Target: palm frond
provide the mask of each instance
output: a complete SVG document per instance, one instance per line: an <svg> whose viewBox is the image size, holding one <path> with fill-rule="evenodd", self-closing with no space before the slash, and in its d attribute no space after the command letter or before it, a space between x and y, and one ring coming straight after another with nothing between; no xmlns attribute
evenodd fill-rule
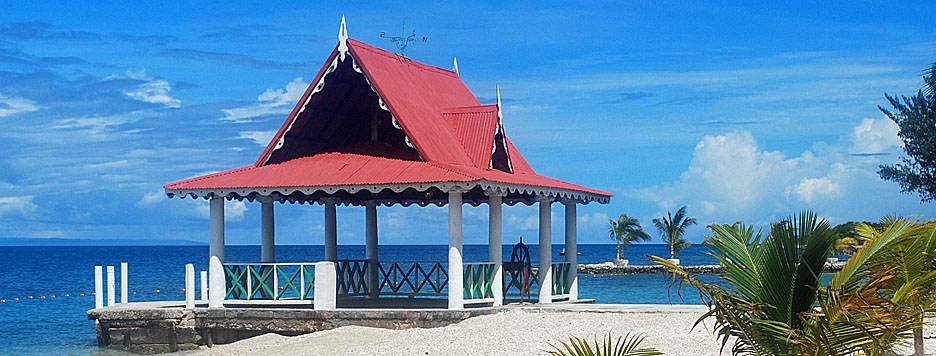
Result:
<svg viewBox="0 0 936 356"><path fill-rule="evenodd" d="M600 341L596 338L593 344L584 339L576 337L570 337L569 343L562 343L560 346L550 345L555 349L549 353L554 356L650 356L663 355L658 349L646 347L642 348L639 346L643 342L644 337L640 335L625 334L625 336L620 336L615 340L610 332Z"/></svg>

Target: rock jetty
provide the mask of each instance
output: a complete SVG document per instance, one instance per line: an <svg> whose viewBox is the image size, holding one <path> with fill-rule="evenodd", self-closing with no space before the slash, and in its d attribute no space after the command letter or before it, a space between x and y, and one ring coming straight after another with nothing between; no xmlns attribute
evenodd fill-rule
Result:
<svg viewBox="0 0 936 356"><path fill-rule="evenodd" d="M629 265L625 266L615 265L612 261L598 264L578 264L578 273L587 274L595 274L614 275L644 273L666 273L667 271L665 267L657 265ZM724 272L721 264L717 265L680 266L689 273L698 274L715 274ZM826 263L824 272L829 273L840 271L845 262L830 262Z"/></svg>

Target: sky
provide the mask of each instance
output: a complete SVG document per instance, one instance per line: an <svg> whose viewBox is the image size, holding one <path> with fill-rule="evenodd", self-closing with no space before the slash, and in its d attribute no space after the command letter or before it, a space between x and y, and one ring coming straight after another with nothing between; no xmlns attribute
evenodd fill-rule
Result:
<svg viewBox="0 0 936 356"><path fill-rule="evenodd" d="M922 1L743 2L630 1L573 3L548 1L494 5L490 2L239 2L96 2L90 5L50 1L17 2L0 12L0 237L208 241L208 203L203 200L167 198L162 185L182 179L253 164L335 47L341 18L346 15L349 36L392 52L398 49L381 35L415 31L428 42L410 44L404 55L420 62L448 69L457 57L460 77L484 105L496 102L495 88L500 85L506 133L538 173L614 193L611 203L578 206L579 243L610 243L608 221L622 214L637 217L656 242L662 241L651 220L683 207L700 223L686 233L689 241L703 242L707 224L742 222L762 226L808 209L836 224L848 221L875 221L889 214L936 218L936 205L899 191L897 183L881 181L876 172L881 164L897 163L902 153L897 127L876 108L888 105L884 95L914 95L921 86L923 71L936 61L936 2ZM381 244L447 244L447 207L380 207L378 215ZM319 205L287 205L276 205L277 244L323 244L324 208ZM226 209L226 243L259 245L260 203L228 202ZM536 241L538 208L522 205L504 208L504 242ZM339 244L364 244L364 209L359 206L338 208ZM465 207L465 244L487 244L487 206ZM561 244L563 212L559 204L553 207L553 241Z"/></svg>

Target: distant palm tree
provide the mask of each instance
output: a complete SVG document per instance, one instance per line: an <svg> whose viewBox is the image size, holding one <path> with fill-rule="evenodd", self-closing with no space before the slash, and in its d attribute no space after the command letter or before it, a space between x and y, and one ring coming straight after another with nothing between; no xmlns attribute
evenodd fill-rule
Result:
<svg viewBox="0 0 936 356"><path fill-rule="evenodd" d="M638 241L651 241L651 236L644 231L638 219L625 214L621 214L617 221L613 220L609 220L609 236L617 242L617 260L624 260L624 250L631 242Z"/></svg>
<svg viewBox="0 0 936 356"><path fill-rule="evenodd" d="M695 218L686 218L686 206L682 206L673 216L669 211L665 217L653 219L653 223L661 233L662 240L670 247L670 258L675 259L676 254L686 247L690 246L691 242L684 241L683 236L687 228L697 223Z"/></svg>

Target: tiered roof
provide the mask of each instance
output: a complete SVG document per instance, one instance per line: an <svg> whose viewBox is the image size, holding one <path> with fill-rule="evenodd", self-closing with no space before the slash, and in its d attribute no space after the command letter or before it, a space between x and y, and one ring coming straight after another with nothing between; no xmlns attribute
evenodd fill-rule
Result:
<svg viewBox="0 0 936 356"><path fill-rule="evenodd" d="M314 203L325 197L337 197L346 205L375 199L384 204L446 204L448 190L455 188L465 191L464 202L476 205L488 201L485 191L499 191L506 194L504 202L532 204L538 194L587 202L607 203L612 194L536 174L505 134L499 105L481 105L455 72L423 64L346 37L343 25L339 44L270 143L253 165L165 184L167 195L193 198L219 196L237 200L270 197L283 201Z"/></svg>

